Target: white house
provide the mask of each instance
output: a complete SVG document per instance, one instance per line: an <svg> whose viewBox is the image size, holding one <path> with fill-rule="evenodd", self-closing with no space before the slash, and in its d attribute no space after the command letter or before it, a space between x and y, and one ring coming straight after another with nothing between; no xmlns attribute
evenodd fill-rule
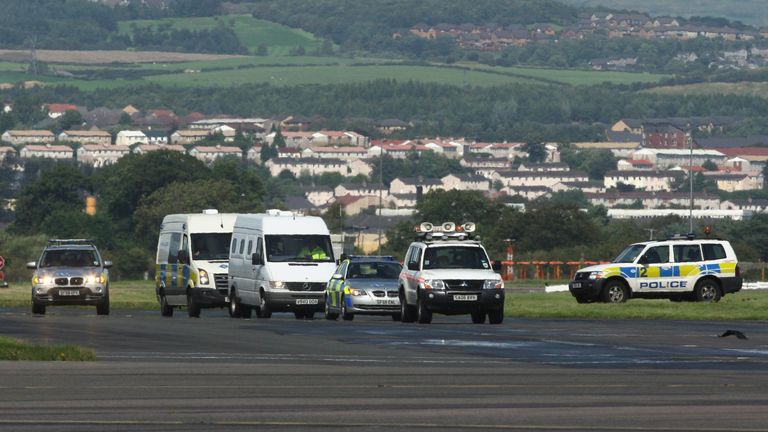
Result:
<svg viewBox="0 0 768 432"><path fill-rule="evenodd" d="M186 149L180 145L163 145L163 146L148 144L140 144L134 148L133 152L137 154L145 154L149 152L162 150L167 151L173 151L181 153L186 153Z"/></svg>
<svg viewBox="0 0 768 432"><path fill-rule="evenodd" d="M301 156L305 158L310 158L314 157L321 158L331 158L347 160L362 159L367 159L369 156L368 150L362 147L341 147L335 146L331 147L311 146L301 151Z"/></svg>
<svg viewBox="0 0 768 432"><path fill-rule="evenodd" d="M441 178L441 181L445 190L470 190L486 192L490 190L490 181L485 177L477 175L450 174Z"/></svg>
<svg viewBox="0 0 768 432"><path fill-rule="evenodd" d="M53 143L55 139L55 135L51 131L45 130L6 130L0 137L3 141L16 145L20 144L41 143Z"/></svg>
<svg viewBox="0 0 768 432"><path fill-rule="evenodd" d="M528 186L517 185L513 186L507 186L498 191L509 196L519 196L528 200L533 200L542 197L550 197L552 192L547 186Z"/></svg>
<svg viewBox="0 0 768 432"><path fill-rule="evenodd" d="M741 172L737 173L731 173L713 172L715 173L704 172L704 175L708 178L716 182L718 189L729 192L758 189L762 189L764 181L763 176L759 172L745 173Z"/></svg>
<svg viewBox="0 0 768 432"><path fill-rule="evenodd" d="M272 158L264 164L270 171L271 175L276 176L283 171L290 171L294 176L298 177L304 174L309 175L320 175L324 173L338 173L343 176L370 175L372 169L366 162L359 160L346 161L341 159L321 158Z"/></svg>
<svg viewBox="0 0 768 432"><path fill-rule="evenodd" d="M210 131L206 130L177 130L170 136L170 140L171 144L181 144L179 145L190 144L202 140L206 138L210 135Z"/></svg>
<svg viewBox="0 0 768 432"><path fill-rule="evenodd" d="M96 130L71 130L61 132L58 136L58 141L64 141L77 142L83 144L91 144L110 145L112 141L112 137L110 133L106 131Z"/></svg>
<svg viewBox="0 0 768 432"><path fill-rule="evenodd" d="M117 133L115 145L130 146L135 144L144 143L144 144L148 143L148 139L146 135L142 131L138 130L122 130Z"/></svg>
<svg viewBox="0 0 768 432"><path fill-rule="evenodd" d="M491 180L500 182L505 186L513 188L524 186L543 186L549 188L559 183L566 182L584 182L588 181L588 175L580 171L501 171L491 174Z"/></svg>
<svg viewBox="0 0 768 432"><path fill-rule="evenodd" d="M675 171L649 171L645 170L623 171L614 170L606 173L604 179L605 188L617 188L619 183L633 186L637 189L641 189L647 191L669 191L674 180L680 173Z"/></svg>
<svg viewBox="0 0 768 432"><path fill-rule="evenodd" d="M31 144L22 148L19 153L21 158L31 158L36 157L54 159L72 159L74 156L73 148L65 145L55 145L51 144L39 145Z"/></svg>
<svg viewBox="0 0 768 432"><path fill-rule="evenodd" d="M239 147L229 146L223 146L219 144L215 146L194 146L189 152L190 155L206 163L210 163L219 158L226 157L233 157L242 158L242 151Z"/></svg>
<svg viewBox="0 0 768 432"><path fill-rule="evenodd" d="M79 162L96 167L100 167L115 163L122 157L130 153L130 148L126 146L103 144L86 144L77 149L77 158Z"/></svg>
<svg viewBox="0 0 768 432"><path fill-rule="evenodd" d="M389 191L384 185L374 184L363 184L341 183L334 190L334 195L338 197L347 195L360 196L386 197L389 195Z"/></svg>
<svg viewBox="0 0 768 432"><path fill-rule="evenodd" d="M321 206L326 205L333 200L334 196L334 190L330 188L324 187L312 187L304 190L305 196L307 200L311 203L316 206Z"/></svg>
<svg viewBox="0 0 768 432"><path fill-rule="evenodd" d="M406 194L417 194L419 189L423 195L432 190L440 190L444 189L443 182L438 179L416 178L403 178L397 177L390 184L390 193L399 195Z"/></svg>

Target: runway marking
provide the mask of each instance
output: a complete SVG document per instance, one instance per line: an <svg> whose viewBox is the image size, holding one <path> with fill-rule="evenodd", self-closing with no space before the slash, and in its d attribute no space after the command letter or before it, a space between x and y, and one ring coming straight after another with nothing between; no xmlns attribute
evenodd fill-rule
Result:
<svg viewBox="0 0 768 432"><path fill-rule="evenodd" d="M282 421L148 421L118 420L113 421L103 420L0 420L0 425L16 425L20 426L33 425L60 426L206 426L214 426L231 427L235 426L258 427L302 427L325 428L362 428L366 427L391 428L455 429L466 430L490 429L507 430L556 430L561 431L584 430L611 431L640 431L663 432L767 432L766 428L717 428L705 427L701 428L689 427L653 427L576 425L496 424L451 424L429 423L398 423L322 422Z"/></svg>

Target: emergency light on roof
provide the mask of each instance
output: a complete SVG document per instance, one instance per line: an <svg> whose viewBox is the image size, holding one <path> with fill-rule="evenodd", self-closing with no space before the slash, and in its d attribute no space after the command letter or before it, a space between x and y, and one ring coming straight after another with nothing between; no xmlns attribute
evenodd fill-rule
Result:
<svg viewBox="0 0 768 432"><path fill-rule="evenodd" d="M474 232L476 228L476 224L471 222L467 222L461 225L458 225L453 222L445 222L436 226L428 222L423 222L415 227L415 231L418 233L470 233Z"/></svg>
<svg viewBox="0 0 768 432"><path fill-rule="evenodd" d="M202 213L205 214L209 215L213 214L217 214L219 213L217 209L204 209Z"/></svg>

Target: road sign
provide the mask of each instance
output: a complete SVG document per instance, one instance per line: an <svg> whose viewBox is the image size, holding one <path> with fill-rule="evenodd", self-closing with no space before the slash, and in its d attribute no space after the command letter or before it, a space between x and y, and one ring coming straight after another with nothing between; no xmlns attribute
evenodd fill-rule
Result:
<svg viewBox="0 0 768 432"><path fill-rule="evenodd" d="M3 257L1 255L0 257L0 269L4 268L5 262Z"/></svg>

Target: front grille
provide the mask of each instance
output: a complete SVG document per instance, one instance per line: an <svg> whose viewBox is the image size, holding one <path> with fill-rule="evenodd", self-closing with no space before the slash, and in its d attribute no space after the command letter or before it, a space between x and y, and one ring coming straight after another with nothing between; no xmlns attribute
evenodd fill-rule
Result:
<svg viewBox="0 0 768 432"><path fill-rule="evenodd" d="M397 305L357 305L356 303L355 308L362 310L382 311L395 310L396 310L400 307Z"/></svg>
<svg viewBox="0 0 768 432"><path fill-rule="evenodd" d="M222 289L226 291L228 288L228 274L214 274L214 280L216 288L222 290Z"/></svg>
<svg viewBox="0 0 768 432"><path fill-rule="evenodd" d="M56 285L68 285L69 281L68 278L64 277L60 278L55 278L54 282L55 282Z"/></svg>
<svg viewBox="0 0 768 432"><path fill-rule="evenodd" d="M72 277L70 280L70 285L82 285L83 283L83 278L81 277Z"/></svg>
<svg viewBox="0 0 768 432"><path fill-rule="evenodd" d="M383 291L374 291L372 292L375 297L385 297L385 294L387 294Z"/></svg>
<svg viewBox="0 0 768 432"><path fill-rule="evenodd" d="M310 291L315 292L320 291L324 291L326 287L326 283L321 283L313 282L315 283L305 282L287 282L285 285L289 291Z"/></svg>
<svg viewBox="0 0 768 432"><path fill-rule="evenodd" d="M575 276L574 280L584 280L588 279L590 273L588 272L579 272L575 274Z"/></svg>
<svg viewBox="0 0 768 432"><path fill-rule="evenodd" d="M400 295L399 294L397 291L388 291L387 293L387 297L396 298Z"/></svg>
<svg viewBox="0 0 768 432"><path fill-rule="evenodd" d="M455 290L460 290L464 291L469 290L482 290L484 284L484 280L443 280L446 285L446 289Z"/></svg>

